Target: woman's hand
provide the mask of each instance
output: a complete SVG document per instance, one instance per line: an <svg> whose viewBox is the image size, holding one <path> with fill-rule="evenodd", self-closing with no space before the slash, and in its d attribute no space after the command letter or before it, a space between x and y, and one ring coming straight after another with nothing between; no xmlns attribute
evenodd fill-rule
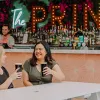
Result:
<svg viewBox="0 0 100 100"><path fill-rule="evenodd" d="M65 80L65 76L61 70L59 66L59 65L56 64L51 70L49 67L44 67L43 73L45 74L43 75L49 75L49 74L53 75L56 79L60 81L64 81Z"/></svg>
<svg viewBox="0 0 100 100"><path fill-rule="evenodd" d="M16 79L20 79L22 75L22 72L16 72L20 69L18 67L15 71L15 72L10 75L10 79L12 79L12 81Z"/></svg>
<svg viewBox="0 0 100 100"><path fill-rule="evenodd" d="M43 74L46 75L52 74L52 69L51 69L48 67L44 67L43 70Z"/></svg>
<svg viewBox="0 0 100 100"><path fill-rule="evenodd" d="M13 45L6 44L11 48L13 48Z"/></svg>

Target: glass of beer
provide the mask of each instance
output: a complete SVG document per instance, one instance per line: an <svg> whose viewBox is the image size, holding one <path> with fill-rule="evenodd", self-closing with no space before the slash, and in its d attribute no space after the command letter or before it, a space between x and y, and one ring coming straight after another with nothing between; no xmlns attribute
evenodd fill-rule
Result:
<svg viewBox="0 0 100 100"><path fill-rule="evenodd" d="M43 72L44 68L47 67L47 63L45 62L41 64L41 71L43 78L45 76Z"/></svg>
<svg viewBox="0 0 100 100"><path fill-rule="evenodd" d="M15 69L19 68L17 72L22 72L23 67L22 69L22 63L15 63Z"/></svg>

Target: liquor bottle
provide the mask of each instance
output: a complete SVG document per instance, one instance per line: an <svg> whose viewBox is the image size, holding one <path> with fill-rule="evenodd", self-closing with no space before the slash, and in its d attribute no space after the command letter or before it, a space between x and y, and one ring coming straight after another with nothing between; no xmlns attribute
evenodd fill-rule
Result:
<svg viewBox="0 0 100 100"><path fill-rule="evenodd" d="M60 31L59 26L57 28L57 33L59 36Z"/></svg>
<svg viewBox="0 0 100 100"><path fill-rule="evenodd" d="M52 35L49 35L49 45L52 45L53 43L53 39Z"/></svg>
<svg viewBox="0 0 100 100"><path fill-rule="evenodd" d="M27 43L28 41L28 32L29 31L25 30L25 35L24 33L22 43Z"/></svg>
<svg viewBox="0 0 100 100"><path fill-rule="evenodd" d="M91 30L91 36L92 40L91 38L91 44L94 45L95 45L95 34L94 30Z"/></svg>
<svg viewBox="0 0 100 100"><path fill-rule="evenodd" d="M23 32L21 30L20 35L20 43L24 42L23 41Z"/></svg>
<svg viewBox="0 0 100 100"><path fill-rule="evenodd" d="M100 44L100 30L96 28L95 33L96 43L97 45Z"/></svg>
<svg viewBox="0 0 100 100"><path fill-rule="evenodd" d="M28 42L31 43L33 42L32 37L32 33L33 32L29 31L28 36Z"/></svg>
<svg viewBox="0 0 100 100"><path fill-rule="evenodd" d="M15 43L18 43L18 39L17 32L19 32L15 29L12 29L12 36L14 37L15 41Z"/></svg>

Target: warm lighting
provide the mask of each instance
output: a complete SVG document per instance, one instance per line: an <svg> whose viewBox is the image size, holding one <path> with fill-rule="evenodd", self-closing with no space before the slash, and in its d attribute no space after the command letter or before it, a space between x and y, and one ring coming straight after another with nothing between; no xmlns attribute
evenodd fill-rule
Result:
<svg viewBox="0 0 100 100"><path fill-rule="evenodd" d="M88 19L88 11L87 7L88 9L87 4L85 4L84 9L84 22L83 26L84 24L84 29L87 29L88 27L88 23L87 25Z"/></svg>
<svg viewBox="0 0 100 100"><path fill-rule="evenodd" d="M34 32L36 28L36 24L43 21L44 20L46 16L46 12L44 8L40 6L33 6L32 9L32 27L33 25L32 31ZM43 17L41 18L37 18L36 15L37 10L38 11L42 11L43 13Z"/></svg>
<svg viewBox="0 0 100 100"><path fill-rule="evenodd" d="M75 29L77 25L76 26L77 22L77 5L75 3L73 6L73 25Z"/></svg>
<svg viewBox="0 0 100 100"><path fill-rule="evenodd" d="M89 7L88 6L88 11L92 17L95 22L97 26L98 29L100 27L99 22L100 18L98 17L100 17L100 13L98 9L98 15L95 14L93 10Z"/></svg>
<svg viewBox="0 0 100 100"><path fill-rule="evenodd" d="M52 24L55 25L56 23L55 24L56 20L61 26L62 24L62 19L63 19L65 15L65 11L63 12L61 16L57 16L55 15L55 11L56 9L60 9L60 6L52 6L52 10L51 14Z"/></svg>

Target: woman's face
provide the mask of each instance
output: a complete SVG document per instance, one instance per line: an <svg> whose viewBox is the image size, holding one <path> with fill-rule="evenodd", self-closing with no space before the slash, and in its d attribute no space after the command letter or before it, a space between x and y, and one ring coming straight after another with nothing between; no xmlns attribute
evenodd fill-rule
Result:
<svg viewBox="0 0 100 100"><path fill-rule="evenodd" d="M2 34L4 35L8 34L9 31L8 26L3 26L2 29Z"/></svg>
<svg viewBox="0 0 100 100"><path fill-rule="evenodd" d="M6 57L4 49L3 52L1 56L1 64L4 64L5 62Z"/></svg>
<svg viewBox="0 0 100 100"><path fill-rule="evenodd" d="M46 51L43 45L42 44L38 44L35 49L35 55L38 60L44 60L46 53Z"/></svg>

